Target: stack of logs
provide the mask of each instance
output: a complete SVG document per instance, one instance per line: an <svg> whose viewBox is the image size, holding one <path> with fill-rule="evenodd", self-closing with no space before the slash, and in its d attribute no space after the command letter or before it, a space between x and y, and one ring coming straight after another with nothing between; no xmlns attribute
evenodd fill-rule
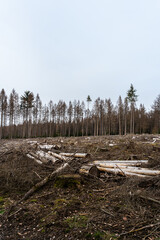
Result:
<svg viewBox="0 0 160 240"><path fill-rule="evenodd" d="M96 160L91 162L86 165L81 166L80 170L78 171L82 174L90 174L99 177L101 172L107 172L108 174L112 174L124 176L128 177L132 176L143 177L160 175L160 171L158 170L153 170L146 168L141 168L142 164L145 165L148 163L148 160L100 160ZM27 154L27 156L35 161L39 164L45 164L50 163L54 164L57 160L61 160L66 163L68 163L74 159L77 158L85 158L89 156L89 154L85 153L66 153L62 152L56 153L54 150L58 148L60 149L60 147L56 145L46 145L48 144L41 145L36 142L30 140L29 144L34 145L36 144L36 150L35 152L31 151Z"/></svg>
<svg viewBox="0 0 160 240"><path fill-rule="evenodd" d="M142 168L141 166L142 164L145 165L148 163L148 160L106 160L102 161L98 160L97 161L93 161L93 162L87 165L83 166L82 167L80 170L81 173L83 173L87 174L92 172L93 170L93 166L96 166L100 173L101 172L106 172L110 174L112 174L130 177L131 176L143 177L160 175L160 170L153 170L146 168ZM99 172L97 176L100 174Z"/></svg>

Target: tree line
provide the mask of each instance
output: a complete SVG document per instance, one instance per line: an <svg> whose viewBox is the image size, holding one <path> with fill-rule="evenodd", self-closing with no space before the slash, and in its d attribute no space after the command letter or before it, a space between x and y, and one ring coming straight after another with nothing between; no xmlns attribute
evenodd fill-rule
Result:
<svg viewBox="0 0 160 240"><path fill-rule="evenodd" d="M48 104L43 105L38 93L35 97L31 91L25 91L23 95L19 96L17 92L13 89L8 98L4 89L1 90L0 95L0 139L5 138L19 138L42 137L69 136L83 136L114 135L138 134L147 133L160 133L160 94L155 100L151 107L151 110L147 112L144 105L142 104L137 108L136 103L138 96L132 84L127 92L125 99L122 99L120 95L115 106L110 98L106 99L97 98L92 104L92 108L90 105L91 101L91 97L88 95L86 102L77 100L70 101L67 105L65 101L61 100L57 103L53 103L52 99Z"/></svg>

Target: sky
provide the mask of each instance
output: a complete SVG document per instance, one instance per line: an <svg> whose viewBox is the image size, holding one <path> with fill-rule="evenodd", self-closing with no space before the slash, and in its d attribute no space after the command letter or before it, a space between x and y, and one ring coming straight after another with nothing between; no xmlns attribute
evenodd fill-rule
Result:
<svg viewBox="0 0 160 240"><path fill-rule="evenodd" d="M47 104L51 99L55 104L61 99L67 102L75 100L86 101L87 96L90 95L93 102L97 98L106 99L110 98L115 105L120 95L124 99L129 88L132 83L138 94L138 98L137 107L141 103L145 105L146 109L150 108L156 98L160 93L160 0L136 0L132 1L124 0L0 0L0 89L4 88L8 96L13 89L13 87L20 96L27 90L40 95L42 102Z"/></svg>

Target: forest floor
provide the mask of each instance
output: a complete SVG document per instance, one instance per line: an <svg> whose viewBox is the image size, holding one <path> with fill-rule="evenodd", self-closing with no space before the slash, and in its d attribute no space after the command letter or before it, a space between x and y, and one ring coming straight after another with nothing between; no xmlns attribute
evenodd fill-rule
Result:
<svg viewBox="0 0 160 240"><path fill-rule="evenodd" d="M134 177L126 177L105 173L101 173L100 177L79 175L79 170L83 164L97 160L129 160L133 159L144 160L149 160L147 167L151 169L160 169L160 135L137 135L129 136L110 136L88 137L52 138L41 138L21 140L0 140L0 240L50 240L54 239L59 240L79 240L84 239L88 240L131 239L143 239L156 240L160 239L160 175L153 177L142 178ZM15 202L22 198L29 189L59 167L63 162L60 160L54 164L50 163L44 167L38 164L32 159L28 158L27 155L30 151L35 151L37 147L37 143L44 145L56 145L55 152L86 153L90 154L85 158L74 158L69 164L67 168L42 187L36 191L26 199L14 205Z"/></svg>

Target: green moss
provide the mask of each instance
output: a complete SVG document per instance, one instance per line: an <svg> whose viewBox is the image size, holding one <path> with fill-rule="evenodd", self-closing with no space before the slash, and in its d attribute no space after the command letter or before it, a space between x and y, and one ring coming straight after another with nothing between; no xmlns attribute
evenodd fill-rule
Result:
<svg viewBox="0 0 160 240"><path fill-rule="evenodd" d="M57 178L54 184L54 187L61 188L79 188L80 184L80 181L76 179L72 178Z"/></svg>
<svg viewBox="0 0 160 240"><path fill-rule="evenodd" d="M0 209L0 215L1 215L6 211L4 209Z"/></svg>
<svg viewBox="0 0 160 240"><path fill-rule="evenodd" d="M87 233L85 237L86 240L94 240L92 239L97 240L111 240L118 239L115 235L108 232L95 231L97 232L93 233Z"/></svg>
<svg viewBox="0 0 160 240"><path fill-rule="evenodd" d="M92 237L94 238L92 239L99 240L110 240L117 239L117 237L115 235L108 232L104 232L98 231L94 233Z"/></svg>
<svg viewBox="0 0 160 240"><path fill-rule="evenodd" d="M66 223L67 223L70 229L75 228L85 228L88 220L88 217L83 215L74 215L76 216L69 217L63 221Z"/></svg>
<svg viewBox="0 0 160 240"><path fill-rule="evenodd" d="M4 202L4 199L1 195L0 198L0 204Z"/></svg>
<svg viewBox="0 0 160 240"><path fill-rule="evenodd" d="M100 197L96 200L106 200L106 198L104 197Z"/></svg>
<svg viewBox="0 0 160 240"><path fill-rule="evenodd" d="M66 207L66 206L69 202L68 200L64 199L56 199L56 201L55 199L53 203L54 203L53 209L52 207L51 210L49 214L45 216L41 219L39 220L43 223L43 227L44 226L48 224L53 221L54 221L55 217L56 219L57 214L57 210L62 209L60 208Z"/></svg>
<svg viewBox="0 0 160 240"><path fill-rule="evenodd" d="M37 199L31 199L31 202L37 202Z"/></svg>

